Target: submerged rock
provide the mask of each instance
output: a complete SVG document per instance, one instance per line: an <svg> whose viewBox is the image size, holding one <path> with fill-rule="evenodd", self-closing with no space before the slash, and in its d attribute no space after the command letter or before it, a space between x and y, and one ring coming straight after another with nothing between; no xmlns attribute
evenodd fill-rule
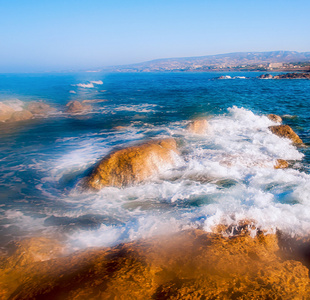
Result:
<svg viewBox="0 0 310 300"><path fill-rule="evenodd" d="M267 115L268 119L271 119L269 120L273 121L277 123L281 123L282 122L282 118L280 116L273 114L269 114Z"/></svg>
<svg viewBox="0 0 310 300"><path fill-rule="evenodd" d="M288 168L289 165L287 161L282 159L277 159L276 164L274 167L275 169L279 169Z"/></svg>
<svg viewBox="0 0 310 300"><path fill-rule="evenodd" d="M303 143L302 141L297 134L293 131L291 127L287 125L279 125L275 126L270 126L269 129L276 135L280 137L282 137L290 139L295 143L297 144L301 144Z"/></svg>
<svg viewBox="0 0 310 300"><path fill-rule="evenodd" d="M206 119L198 119L191 121L187 126L186 128L189 132L197 134L205 134L208 128L208 123Z"/></svg>
<svg viewBox="0 0 310 300"><path fill-rule="evenodd" d="M273 234L266 235L259 231L255 238L250 236L247 225L237 229L238 234L232 237L224 237L220 234L205 233L201 230L191 230L180 232L171 236L167 236L133 242L106 249L89 250L64 257L47 261L28 264L22 268L13 266L0 274L1 293L3 299L182 299L307 299L310 291L307 267L291 255L287 256L283 253L284 244L280 243L278 236Z"/></svg>
<svg viewBox="0 0 310 300"><path fill-rule="evenodd" d="M17 111L13 113L9 121L15 122L20 121L28 120L32 118L33 118L33 114L29 111L27 110L23 110L21 111Z"/></svg>
<svg viewBox="0 0 310 300"><path fill-rule="evenodd" d="M15 111L13 108L1 102L0 103L0 122L4 122L10 119L12 115Z"/></svg>
<svg viewBox="0 0 310 300"><path fill-rule="evenodd" d="M284 74L276 75L272 78L275 79L310 79L310 73L288 73Z"/></svg>
<svg viewBox="0 0 310 300"><path fill-rule="evenodd" d="M135 146L112 152L111 154L101 160L90 176L86 181L87 186L97 189L100 189L106 186L113 186L120 187L128 185L135 184L142 182L157 174L161 171L172 167L175 162L175 156L178 152L176 142L173 138L167 139L147 142L141 145Z"/></svg>
<svg viewBox="0 0 310 300"><path fill-rule="evenodd" d="M41 102L32 102L28 104L27 108L32 114L37 115L47 115L56 111L56 109L45 103Z"/></svg>
<svg viewBox="0 0 310 300"><path fill-rule="evenodd" d="M66 106L66 112L73 114L80 113L91 110L92 109L91 105L87 105L83 104L78 101L70 101Z"/></svg>

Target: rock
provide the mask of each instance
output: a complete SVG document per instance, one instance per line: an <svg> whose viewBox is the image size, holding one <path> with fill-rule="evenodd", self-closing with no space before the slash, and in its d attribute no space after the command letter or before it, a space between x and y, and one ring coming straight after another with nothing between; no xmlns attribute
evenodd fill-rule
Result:
<svg viewBox="0 0 310 300"><path fill-rule="evenodd" d="M274 77L270 74L263 74L258 77L260 79L271 79Z"/></svg>
<svg viewBox="0 0 310 300"><path fill-rule="evenodd" d="M65 257L41 262L37 262L22 268L14 267L2 273L0 280L3 299L128 299L132 300L155 299L309 299L309 279L307 267L291 255L284 255L283 248L285 248L278 236L273 234L264 234L258 230L257 236L252 239L248 230L249 226L241 226L233 237L225 237L221 234L207 233L201 230L188 230L171 235L122 244L112 248L91 250L78 253Z"/></svg>
<svg viewBox="0 0 310 300"><path fill-rule="evenodd" d="M65 106L67 107L66 112L69 113L74 114L78 113L82 113L86 111L88 111L92 109L91 105L85 105L81 103L78 101L71 101Z"/></svg>
<svg viewBox="0 0 310 300"><path fill-rule="evenodd" d="M301 144L303 143L302 141L297 134L293 131L291 127L287 125L279 125L275 126L270 126L269 128L272 132L273 133L280 137L288 138L292 140L294 142L292 143Z"/></svg>
<svg viewBox="0 0 310 300"><path fill-rule="evenodd" d="M20 121L28 120L32 118L33 118L33 114L29 111L27 110L23 110L21 111L17 111L13 113L9 121L15 122Z"/></svg>
<svg viewBox="0 0 310 300"><path fill-rule="evenodd" d="M222 80L223 79L231 79L232 77L228 75L224 75L226 76L221 76L217 78L220 79Z"/></svg>
<svg viewBox="0 0 310 300"><path fill-rule="evenodd" d="M32 114L37 115L47 115L56 111L56 109L51 107L51 106L45 103L41 102L32 102L28 104L27 108Z"/></svg>
<svg viewBox="0 0 310 300"><path fill-rule="evenodd" d="M124 131L128 130L128 127L124 126L116 126L112 128L113 130L120 131Z"/></svg>
<svg viewBox="0 0 310 300"><path fill-rule="evenodd" d="M269 114L267 115L268 119L269 119L274 122L279 123L283 122L282 121L282 118L280 116L273 114Z"/></svg>
<svg viewBox="0 0 310 300"><path fill-rule="evenodd" d="M101 160L90 176L86 181L86 185L95 189L100 189L106 186L113 186L120 187L128 185L135 184L142 182L157 174L161 171L171 168L175 162L175 156L178 152L176 142L173 138L166 139L148 142L140 145L127 148L113 152Z"/></svg>
<svg viewBox="0 0 310 300"><path fill-rule="evenodd" d="M289 165L287 161L282 159L277 159L276 164L274 167L275 169L279 169L288 168Z"/></svg>
<svg viewBox="0 0 310 300"><path fill-rule="evenodd" d="M205 134L208 127L208 123L206 119L198 119L191 121L186 127L189 132L197 134Z"/></svg>
<svg viewBox="0 0 310 300"><path fill-rule="evenodd" d="M287 74L282 74L274 76L273 79L310 79L310 73L285 73Z"/></svg>
<svg viewBox="0 0 310 300"><path fill-rule="evenodd" d="M3 122L9 120L14 112L15 112L13 108L1 102L0 103L0 122Z"/></svg>

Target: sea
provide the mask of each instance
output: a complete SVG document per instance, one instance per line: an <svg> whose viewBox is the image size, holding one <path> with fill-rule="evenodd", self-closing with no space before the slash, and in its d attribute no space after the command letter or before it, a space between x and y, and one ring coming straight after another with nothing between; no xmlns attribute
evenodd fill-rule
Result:
<svg viewBox="0 0 310 300"><path fill-rule="evenodd" d="M310 80L258 80L259 72L217 73L129 73L74 72L66 73L22 74L0 74L0 101L20 110L30 102L42 101L57 109L48 116L12 123L0 123L0 246L2 250L11 242L34 236L55 238L63 243L72 251L93 247L108 247L121 243L197 227L211 233L219 225L229 225L232 231L224 234L232 235L241 221L251 222L254 236L258 229L271 234L279 230L291 236L310 234ZM171 137L177 141L180 154L174 167L143 183L122 188L106 187L98 191L83 189L80 184L97 162L117 148L122 148L146 141ZM280 115L284 124L291 126L305 144L297 147L290 140L273 135L268 127L277 124L267 118L270 113ZM74 115L66 113L66 104L72 100L90 100L93 110ZM208 120L209 126L206 134L192 134L185 128L191 120L203 117ZM277 158L289 161L289 169L274 169ZM231 79L216 79L229 74Z"/></svg>

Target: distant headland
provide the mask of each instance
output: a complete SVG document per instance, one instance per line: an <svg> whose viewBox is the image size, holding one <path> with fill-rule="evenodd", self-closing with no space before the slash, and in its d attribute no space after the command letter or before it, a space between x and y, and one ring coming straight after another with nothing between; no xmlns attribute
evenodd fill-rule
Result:
<svg viewBox="0 0 310 300"><path fill-rule="evenodd" d="M282 51L272 51L270 52L240 52L224 54L213 55L194 57L160 59L134 64L118 66L114 66L97 70L100 71L127 72L196 72L229 71L233 72L240 71L244 71L293 72L310 72L310 52Z"/></svg>

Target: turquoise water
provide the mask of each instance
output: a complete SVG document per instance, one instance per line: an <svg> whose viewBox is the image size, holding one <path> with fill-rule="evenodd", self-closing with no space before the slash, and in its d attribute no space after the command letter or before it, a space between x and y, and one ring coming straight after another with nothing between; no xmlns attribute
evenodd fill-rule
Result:
<svg viewBox="0 0 310 300"><path fill-rule="evenodd" d="M89 246L108 246L121 242L191 227L200 227L210 232L214 225L221 223L235 223L244 218L250 219L260 227L271 231L277 228L292 234L304 234L310 231L310 138L310 80L260 80L255 78L262 73L227 74L231 76L245 76L249 79L215 80L221 73L121 73L115 74L93 73L71 73L67 74L0 74L0 101L16 107L24 107L28 102L41 100L56 108L56 112L46 117L15 123L0 123L0 130L0 247L14 239L34 235L49 235L64 240L73 250ZM116 147L124 147L139 141L170 136L176 137L182 154L176 167L151 182L121 189L106 188L98 192L84 191L79 188L79 182L97 161ZM273 113L283 116L283 123L290 125L306 144L298 149L287 140L278 138L269 132L268 126L275 125L263 115ZM92 104L93 110L87 114L71 115L64 113L65 104L72 100L87 100L107 100ZM189 120L199 116L206 116L211 126L206 135L191 135L184 129ZM278 157L290 161L290 168L286 170L274 170L272 166ZM92 87L81 87L76 84L88 84L96 80ZM125 126L126 130L116 131L115 126Z"/></svg>

